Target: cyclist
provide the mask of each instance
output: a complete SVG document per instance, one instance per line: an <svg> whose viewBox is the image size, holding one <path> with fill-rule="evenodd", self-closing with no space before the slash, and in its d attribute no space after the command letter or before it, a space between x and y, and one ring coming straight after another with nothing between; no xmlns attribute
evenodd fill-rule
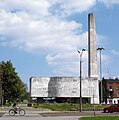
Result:
<svg viewBox="0 0 119 120"><path fill-rule="evenodd" d="M15 111L15 115L17 113L17 109L18 107L16 103L17 102L13 103L13 107Z"/></svg>

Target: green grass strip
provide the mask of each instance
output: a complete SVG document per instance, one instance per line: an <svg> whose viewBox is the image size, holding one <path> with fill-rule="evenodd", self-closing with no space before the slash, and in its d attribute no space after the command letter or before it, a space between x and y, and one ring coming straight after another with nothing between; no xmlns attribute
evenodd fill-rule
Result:
<svg viewBox="0 0 119 120"><path fill-rule="evenodd" d="M79 119L81 120L119 120L119 116L98 116L94 117L83 117Z"/></svg>

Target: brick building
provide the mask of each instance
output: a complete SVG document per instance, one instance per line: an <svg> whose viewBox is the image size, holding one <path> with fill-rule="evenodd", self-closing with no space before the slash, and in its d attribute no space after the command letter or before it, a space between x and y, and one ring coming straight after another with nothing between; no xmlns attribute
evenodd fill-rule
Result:
<svg viewBox="0 0 119 120"><path fill-rule="evenodd" d="M105 102L105 103L110 104L116 104L114 103L119 104L119 79L117 78L113 79L109 78L111 79L103 79L103 98Z"/></svg>

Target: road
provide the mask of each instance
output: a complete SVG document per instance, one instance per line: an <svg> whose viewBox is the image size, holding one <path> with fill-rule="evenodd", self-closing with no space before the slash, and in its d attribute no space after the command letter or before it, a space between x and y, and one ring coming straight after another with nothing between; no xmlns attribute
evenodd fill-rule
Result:
<svg viewBox="0 0 119 120"><path fill-rule="evenodd" d="M8 112L7 114L6 112L0 119L1 120L78 120L79 116L50 116L44 117L40 114L36 113L38 114L28 114L28 113L24 116L14 115L16 116L9 116Z"/></svg>
<svg viewBox="0 0 119 120"><path fill-rule="evenodd" d="M31 111L33 112L29 111L31 112L27 112L25 116L21 116L17 115L13 116L9 116L8 112L0 112L0 120L79 120L80 117L85 116L94 116L94 112L81 112L83 113L77 112L47 112L49 113L41 112L35 112ZM110 113L112 114L108 113L103 113L100 111L97 112L96 110L95 115L98 116L119 116L119 113Z"/></svg>

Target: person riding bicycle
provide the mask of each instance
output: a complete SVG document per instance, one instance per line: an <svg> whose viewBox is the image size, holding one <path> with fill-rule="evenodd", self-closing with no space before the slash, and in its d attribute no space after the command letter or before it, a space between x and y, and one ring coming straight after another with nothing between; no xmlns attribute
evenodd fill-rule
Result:
<svg viewBox="0 0 119 120"><path fill-rule="evenodd" d="M10 116L14 116L16 114L20 114L18 115L23 116L27 113L26 112L23 108L22 110L20 106L18 106L18 105L15 101L12 106L13 108L9 110L9 114Z"/></svg>
<svg viewBox="0 0 119 120"><path fill-rule="evenodd" d="M17 109L18 107L16 103L17 102L13 103L13 107L15 111L15 113L17 113Z"/></svg>

